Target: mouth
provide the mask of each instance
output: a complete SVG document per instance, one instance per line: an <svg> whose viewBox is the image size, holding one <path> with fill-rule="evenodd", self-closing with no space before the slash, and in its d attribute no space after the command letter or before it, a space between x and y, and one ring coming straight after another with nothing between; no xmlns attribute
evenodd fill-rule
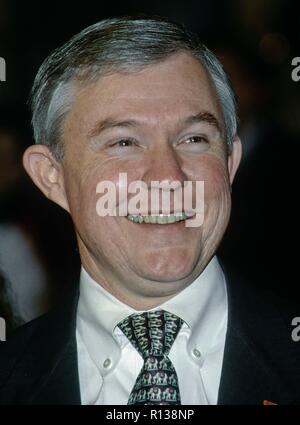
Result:
<svg viewBox="0 0 300 425"><path fill-rule="evenodd" d="M184 213L165 214L149 215L133 214L129 214L127 215L127 219L135 223L140 224L146 223L147 224L161 224L159 225L172 224L178 222L184 221L192 217L193 215L194 214L190 214L183 212Z"/></svg>

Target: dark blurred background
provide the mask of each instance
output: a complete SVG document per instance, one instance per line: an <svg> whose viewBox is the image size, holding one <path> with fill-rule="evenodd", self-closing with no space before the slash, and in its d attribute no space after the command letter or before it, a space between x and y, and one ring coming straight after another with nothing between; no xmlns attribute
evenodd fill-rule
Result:
<svg viewBox="0 0 300 425"><path fill-rule="evenodd" d="M199 34L203 42L219 56L231 78L239 102L240 134L244 149L244 157L233 188L233 209L230 225L220 248L220 256L225 265L253 280L253 284L278 289L284 296L292 291L295 297L299 296L298 279L298 186L300 119L299 84L291 80L291 59L300 55L300 29L299 0L240 0L156 1L93 2L47 2L0 0L0 56L6 59L6 82L0 82L0 269L2 276L0 280L0 315L15 318L11 325L17 325L39 315L55 303L64 291L78 279L80 264L70 218L66 213L43 197L24 173L21 162L22 153L27 146L33 143L30 125L30 115L26 102L35 75L44 58L56 47L87 26L107 17L146 13L166 16L185 25Z"/></svg>

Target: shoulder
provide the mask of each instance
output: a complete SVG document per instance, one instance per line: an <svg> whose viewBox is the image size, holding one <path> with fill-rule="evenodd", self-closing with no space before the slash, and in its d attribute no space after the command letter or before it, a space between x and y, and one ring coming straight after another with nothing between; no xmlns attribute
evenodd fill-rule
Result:
<svg viewBox="0 0 300 425"><path fill-rule="evenodd" d="M38 341L41 343L45 338L45 336L51 328L51 324L53 313L52 311L31 321L21 326L7 336L7 340L0 343L0 391L1 389L1 385L3 385L24 355L25 351L29 350L33 353L36 349Z"/></svg>
<svg viewBox="0 0 300 425"><path fill-rule="evenodd" d="M30 383L31 387L38 379L50 373L57 360L75 334L78 291L73 291L67 298L62 300L59 305L47 313L35 319L20 327L8 336L7 341L0 343L0 404L5 403L6 399L16 400L18 391L25 393L24 388L28 388Z"/></svg>
<svg viewBox="0 0 300 425"><path fill-rule="evenodd" d="M250 279L246 276L240 274L236 274L231 271L224 270L227 286L229 301L232 308L239 310L240 314L249 320L253 320L260 319L264 321L272 321L281 322L283 326L291 328L291 323L293 318L300 315L299 300L292 291L281 291L277 286L265 285L259 280Z"/></svg>
<svg viewBox="0 0 300 425"><path fill-rule="evenodd" d="M295 328L300 322L300 311L298 299L293 294L278 290L278 288L263 287L259 282L252 282L243 277L228 273L226 277L228 293L229 315L230 326L247 341L249 347L253 347L264 358L266 363L273 364L279 374L281 374L287 381L289 376L296 379L299 386L300 378L300 366L299 362L300 354L300 337L298 342L295 337ZM295 325L295 318L299 317L299 322Z"/></svg>

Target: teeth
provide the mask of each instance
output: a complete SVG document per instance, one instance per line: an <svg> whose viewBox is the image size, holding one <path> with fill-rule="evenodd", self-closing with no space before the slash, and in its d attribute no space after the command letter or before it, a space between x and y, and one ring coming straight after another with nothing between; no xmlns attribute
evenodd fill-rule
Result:
<svg viewBox="0 0 300 425"><path fill-rule="evenodd" d="M167 222L170 223L172 223L176 222L176 218L175 215L171 215L166 217L167 218Z"/></svg>
<svg viewBox="0 0 300 425"><path fill-rule="evenodd" d="M143 223L158 224L169 224L185 220L189 217L184 213L176 213L174 214L170 214L148 215L137 215L129 214L127 217L130 221L141 224Z"/></svg>
<svg viewBox="0 0 300 425"><path fill-rule="evenodd" d="M157 219L157 223L160 224L165 224L169 221L168 220L167 216L160 215Z"/></svg>

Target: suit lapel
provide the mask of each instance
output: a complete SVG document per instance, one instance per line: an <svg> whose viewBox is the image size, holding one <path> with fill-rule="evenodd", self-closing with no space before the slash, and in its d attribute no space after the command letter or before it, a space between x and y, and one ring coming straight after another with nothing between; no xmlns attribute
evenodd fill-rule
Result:
<svg viewBox="0 0 300 425"><path fill-rule="evenodd" d="M263 405L264 399L279 404L291 404L299 392L300 367L289 370L289 361L296 361L297 355L299 358L299 349L292 344L290 330L283 325L279 312L272 309L272 300L268 297L262 298L263 291L246 286L232 278L227 286L228 292L228 324L221 377L218 400L218 404L225 405L235 405L239 404L248 405Z"/></svg>
<svg viewBox="0 0 300 425"><path fill-rule="evenodd" d="M264 399L278 403L278 382L271 372L267 370L261 362L257 355L247 344L243 337L237 333L234 329L229 329L227 334L219 393L218 404L223 405L235 405L239 404L244 405L262 405Z"/></svg>
<svg viewBox="0 0 300 425"><path fill-rule="evenodd" d="M41 385L31 401L36 404L81 404L78 369L76 334L76 318L79 293L79 288L77 285L75 289L69 296L67 303L63 305L54 319L49 324L50 338L53 337L53 346L58 348L47 361L49 365L48 374L44 375L45 379L40 382Z"/></svg>
<svg viewBox="0 0 300 425"><path fill-rule="evenodd" d="M7 398L13 399L13 404L81 404L78 371L77 353L76 332L76 315L79 293L79 288L77 285L60 306L46 315L36 321L36 326L32 328L30 341L22 353L22 357L10 378L9 388L18 388L18 393L7 394Z"/></svg>
<svg viewBox="0 0 300 425"><path fill-rule="evenodd" d="M59 357L55 367L41 384L38 391L36 392L34 397L31 399L31 403L36 404L72 405L77 405L81 404L78 371L77 354L76 339L72 338L62 354Z"/></svg>

